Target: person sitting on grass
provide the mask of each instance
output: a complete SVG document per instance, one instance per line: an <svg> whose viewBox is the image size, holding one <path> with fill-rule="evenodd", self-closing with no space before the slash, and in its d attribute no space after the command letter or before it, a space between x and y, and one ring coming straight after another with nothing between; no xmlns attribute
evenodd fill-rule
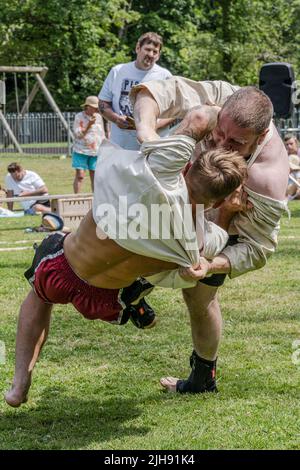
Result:
<svg viewBox="0 0 300 470"><path fill-rule="evenodd" d="M87 319L99 319L116 324L125 324L129 319L139 328L153 327L156 320L155 313L143 298L154 286L143 278L165 272L173 287L172 273L180 272L175 281L180 286L178 279L189 265L196 270L198 278L207 274L208 262L204 257L208 244L211 257L223 248L227 240L226 230L235 211L242 209L240 204L235 205L229 200L222 204L220 227L212 225L206 241L205 236L194 236L198 203L202 205L202 210L221 203L242 184L246 175L246 163L238 153L222 149L212 150L200 155L194 163L182 173L193 154L196 142L201 140L215 124L217 112L207 113L207 106L188 113L173 137L145 143L140 151L128 151L107 142L107 156L98 162L95 177L95 193L92 210L85 217L76 232L68 235L54 234L45 239L36 251L32 266L24 273L32 288L20 308L16 347L16 361L15 374L12 386L5 396L6 402L16 408L26 401L31 382L32 371L48 334L53 304L71 304ZM139 223L145 230L149 211L158 203L164 203L170 217L169 234L165 236L152 237L158 220L151 220L146 236L135 237L132 214L138 203L145 216ZM103 216L102 209L117 209L119 195L125 195L128 202L129 209L126 216L122 205L116 219ZM113 228L115 222L119 223L122 232L114 237ZM181 223L187 231L182 234L176 235ZM189 228L187 221L193 221ZM187 282L182 278L183 285Z"/></svg>
<svg viewBox="0 0 300 470"><path fill-rule="evenodd" d="M34 215L38 213L45 213L50 212L50 201L45 197L36 199L36 196L48 196L48 190L43 180L36 172L24 169L21 164L14 162L8 165L7 169L8 173L5 179L5 184L8 198L16 196L25 197L33 197L33 199L24 201L20 200L20 203L24 211L24 215ZM13 202L7 202L8 210L13 211Z"/></svg>

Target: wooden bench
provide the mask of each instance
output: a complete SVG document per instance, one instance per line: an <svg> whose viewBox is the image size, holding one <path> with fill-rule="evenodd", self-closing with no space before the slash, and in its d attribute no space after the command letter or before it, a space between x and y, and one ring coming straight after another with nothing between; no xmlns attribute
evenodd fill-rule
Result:
<svg viewBox="0 0 300 470"><path fill-rule="evenodd" d="M92 207L93 196L83 196L77 195L77 198L69 197L61 197L51 200L51 212L55 213L60 216L63 220L65 225L72 230L76 230L80 223L83 218Z"/></svg>
<svg viewBox="0 0 300 470"><path fill-rule="evenodd" d="M9 202L18 202L40 198L38 199L46 198L50 200L52 212L60 216L63 220L65 225L72 230L76 230L78 227L81 221L86 214L92 207L93 194L89 193L84 193L80 194L66 194L41 196L15 197L8 198L6 197L0 198L0 203Z"/></svg>

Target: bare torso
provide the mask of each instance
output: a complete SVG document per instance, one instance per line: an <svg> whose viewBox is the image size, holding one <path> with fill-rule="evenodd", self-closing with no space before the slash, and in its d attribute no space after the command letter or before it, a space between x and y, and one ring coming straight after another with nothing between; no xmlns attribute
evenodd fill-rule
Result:
<svg viewBox="0 0 300 470"><path fill-rule="evenodd" d="M90 284L98 287L107 288L121 288L130 285L138 276L145 276L168 270L178 268L176 264L163 261L156 259L140 256L122 248L115 241L108 239L102 240L97 237L96 232L96 225L93 219L91 210L85 217L77 231L67 236L64 243L64 249L65 255L71 267L78 276Z"/></svg>
<svg viewBox="0 0 300 470"><path fill-rule="evenodd" d="M274 129L273 136L260 153L254 163L250 168L248 172L248 177L246 185L252 190L258 193L277 200L284 200L285 198L289 172L289 166L286 149L276 129Z"/></svg>

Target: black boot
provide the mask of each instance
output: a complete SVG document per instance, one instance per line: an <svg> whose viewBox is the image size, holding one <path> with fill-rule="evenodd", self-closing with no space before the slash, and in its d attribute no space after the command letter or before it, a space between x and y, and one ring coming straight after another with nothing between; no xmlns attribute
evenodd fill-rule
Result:
<svg viewBox="0 0 300 470"><path fill-rule="evenodd" d="M140 300L151 292L154 288L154 286L144 278L139 278L130 285L130 286L123 288L121 296L121 300L128 306L132 304L137 304Z"/></svg>
<svg viewBox="0 0 300 470"><path fill-rule="evenodd" d="M190 363L192 370L190 375L187 380L178 380L176 386L176 391L180 393L194 393L213 392L217 392L216 381L216 361L210 361L200 358L194 350L190 358Z"/></svg>
<svg viewBox="0 0 300 470"><path fill-rule="evenodd" d="M154 311L149 304L145 301L144 296L149 294L153 289L155 287L143 278L139 278L139 279L129 286L123 289L121 296L121 300L126 304L126 308L123 311L121 322L121 325L126 323L130 319L134 325L138 328L142 329L151 328L156 325L156 316Z"/></svg>
<svg viewBox="0 0 300 470"><path fill-rule="evenodd" d="M150 306L145 300L146 299L141 299L138 304L129 306L123 311L123 315L127 316L137 328L144 329L151 328L155 326L156 322L156 316L154 310Z"/></svg>

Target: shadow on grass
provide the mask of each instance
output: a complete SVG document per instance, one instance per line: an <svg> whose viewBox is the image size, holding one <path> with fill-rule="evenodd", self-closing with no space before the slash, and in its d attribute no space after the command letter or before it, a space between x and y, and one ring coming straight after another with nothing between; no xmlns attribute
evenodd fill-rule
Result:
<svg viewBox="0 0 300 470"><path fill-rule="evenodd" d="M37 221L36 220L33 222L36 222L35 224L28 223L24 225L21 226L17 226L3 227L1 223L1 232L18 231L24 231L25 229L29 227L38 225Z"/></svg>
<svg viewBox="0 0 300 470"><path fill-rule="evenodd" d="M280 366L274 364L274 367L270 368L265 372L263 367L260 369L253 364L248 364L245 368L246 360L243 367L228 368L224 367L219 375L220 380L218 381L219 397L222 400L244 400L247 402L252 400L256 402L259 407L263 402L271 400L275 403L282 399L291 400L297 400L299 397L299 390L297 382L297 378L298 370L286 367L287 372L283 373Z"/></svg>
<svg viewBox="0 0 300 470"><path fill-rule="evenodd" d="M26 270L30 267L30 263L25 261L21 261L12 263L11 262L3 263L1 259L1 269L9 269L10 271L14 268L20 269L21 271L20 275L23 280L23 275L25 270ZM34 254L34 251L31 253ZM29 284L28 285L30 288Z"/></svg>
<svg viewBox="0 0 300 470"><path fill-rule="evenodd" d="M120 439L130 436L143 436L150 432L148 428L130 422L140 416L141 410L132 400L116 397L105 400L67 396L62 396L62 389L56 398L51 388L45 390L38 406L34 409L25 405L14 413L10 410L1 414L2 443L0 448L5 449L77 449L91 447L96 448L105 448L105 442L114 439Z"/></svg>

